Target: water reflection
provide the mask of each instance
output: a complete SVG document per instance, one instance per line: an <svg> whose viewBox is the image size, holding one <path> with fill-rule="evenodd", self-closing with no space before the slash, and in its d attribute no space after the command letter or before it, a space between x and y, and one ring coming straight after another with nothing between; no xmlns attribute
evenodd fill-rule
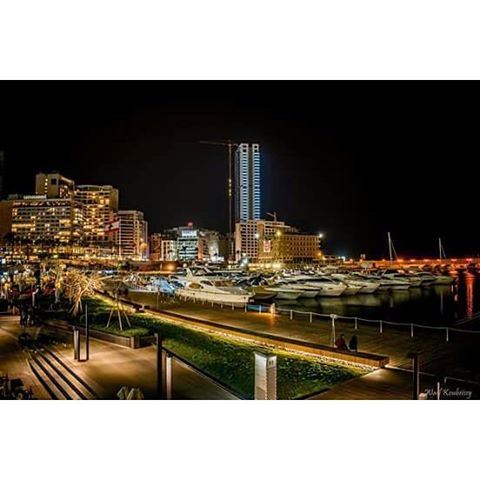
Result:
<svg viewBox="0 0 480 480"><path fill-rule="evenodd" d="M475 275L467 272L465 275L466 299L466 315L469 319L473 316L474 310L474 295Z"/></svg>
<svg viewBox="0 0 480 480"><path fill-rule="evenodd" d="M457 319L472 318L475 312L480 310L480 284L477 280L478 273L465 273L459 272L458 281L454 286L432 286L425 288L412 288L406 291L382 292L371 294L335 297L336 298L320 297L316 299L302 299L294 302L282 301L275 301L276 305L281 308L315 312L327 314L333 313L341 315L371 319L381 319L399 322L411 322L432 325L446 325L453 324ZM154 305L157 300L156 295L132 294L131 298L142 303ZM479 324L476 328L480 329L480 320L470 320Z"/></svg>
<svg viewBox="0 0 480 480"><path fill-rule="evenodd" d="M333 313L347 316L390 320L402 322L412 322L433 325L448 325L454 323L456 319L468 317L472 318L475 312L480 310L480 286L476 276L480 273L466 273L460 272L457 277L458 281L453 285L439 285L421 288L411 288L406 291L380 292L375 294L330 298L323 298L303 300L290 305L289 308L312 311L323 313Z"/></svg>

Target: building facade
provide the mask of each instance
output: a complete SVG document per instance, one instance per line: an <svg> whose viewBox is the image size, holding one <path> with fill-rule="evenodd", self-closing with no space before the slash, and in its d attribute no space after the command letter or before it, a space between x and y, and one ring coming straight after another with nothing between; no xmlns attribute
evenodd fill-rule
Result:
<svg viewBox="0 0 480 480"><path fill-rule="evenodd" d="M119 230L117 234L118 250L119 256L126 259L137 260L147 260L149 256L148 241L148 225L144 218L143 212L135 210L120 210L117 215L119 226Z"/></svg>
<svg viewBox="0 0 480 480"><path fill-rule="evenodd" d="M109 185L78 185L75 189L74 198L83 205L84 214L83 235L84 242L90 246L96 246L105 247L112 246L113 237L106 232L106 225L114 220L118 209L118 190Z"/></svg>
<svg viewBox="0 0 480 480"><path fill-rule="evenodd" d="M235 238L235 257L238 262L245 258L249 261L258 261L260 250L260 244L264 248L268 248L269 244L277 231L283 231L287 227L284 222L280 221L258 220L250 220L243 222L236 223Z"/></svg>
<svg viewBox="0 0 480 480"><path fill-rule="evenodd" d="M21 242L42 245L79 245L83 239L82 227L84 219L82 205L72 198L49 198L45 195L26 195L21 198L13 199L11 205L11 231L16 241Z"/></svg>
<svg viewBox="0 0 480 480"><path fill-rule="evenodd" d="M269 263L275 262L288 263L309 263L320 259L320 243L318 235L299 232L296 228L287 225L282 221L257 220L237 223L236 227L235 238L236 260L240 262Z"/></svg>
<svg viewBox="0 0 480 480"><path fill-rule="evenodd" d="M251 220L260 220L261 197L260 178L260 146L256 144L240 143L237 148L234 155L234 165L235 183L234 187L235 197L235 223Z"/></svg>
<svg viewBox="0 0 480 480"><path fill-rule="evenodd" d="M41 172L36 175L35 184L35 195L44 195L48 198L70 198L74 195L75 185L74 181L65 177L58 172L46 174Z"/></svg>
<svg viewBox="0 0 480 480"><path fill-rule="evenodd" d="M293 230L286 230L282 231L278 231L272 239L263 241L259 258L260 262L278 262L291 264L292 263L310 263L319 260L321 255L319 247L319 240L318 235L303 233Z"/></svg>
<svg viewBox="0 0 480 480"><path fill-rule="evenodd" d="M154 261L173 261L177 260L177 242L175 237L170 234L160 233L155 233L150 236L150 259Z"/></svg>

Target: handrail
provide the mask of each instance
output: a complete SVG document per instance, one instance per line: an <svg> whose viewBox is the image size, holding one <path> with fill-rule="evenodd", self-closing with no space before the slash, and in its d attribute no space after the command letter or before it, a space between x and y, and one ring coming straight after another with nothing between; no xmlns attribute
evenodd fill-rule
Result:
<svg viewBox="0 0 480 480"><path fill-rule="evenodd" d="M197 373L211 381L213 383L222 388L231 394L242 400L247 398L243 394L234 388L224 383L198 367L191 363L191 362L172 350L166 347L162 346L162 350L166 351L170 355L186 365Z"/></svg>

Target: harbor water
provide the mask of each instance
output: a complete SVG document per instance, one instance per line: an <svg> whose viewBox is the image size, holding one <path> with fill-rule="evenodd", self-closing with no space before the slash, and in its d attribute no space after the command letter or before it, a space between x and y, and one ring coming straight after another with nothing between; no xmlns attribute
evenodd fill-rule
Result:
<svg viewBox="0 0 480 480"><path fill-rule="evenodd" d="M450 286L431 286L419 288L411 288L405 291L378 292L373 294L358 294L353 296L327 297L318 297L314 299L302 299L295 301L274 301L279 308L291 309L299 311L346 316L406 323L412 323L436 326L459 326L480 329L480 321L475 314L480 311L480 272L461 272L456 275L456 282ZM154 293L142 293L130 292L128 296L131 300L145 305L161 307L165 298ZM175 307L171 304L169 308Z"/></svg>

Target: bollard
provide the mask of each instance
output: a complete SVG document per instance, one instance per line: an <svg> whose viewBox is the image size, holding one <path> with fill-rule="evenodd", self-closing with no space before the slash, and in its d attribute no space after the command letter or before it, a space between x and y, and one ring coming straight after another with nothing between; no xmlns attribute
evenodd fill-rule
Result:
<svg viewBox="0 0 480 480"><path fill-rule="evenodd" d="M263 306L259 305L259 313L262 313L262 307Z"/></svg>
<svg viewBox="0 0 480 480"><path fill-rule="evenodd" d="M358 330L358 319L359 318L355 317L355 325L354 329L357 330Z"/></svg>
<svg viewBox="0 0 480 480"><path fill-rule="evenodd" d="M155 333L156 345L156 385L157 399L162 399L162 339L159 333Z"/></svg>
<svg viewBox="0 0 480 480"><path fill-rule="evenodd" d="M165 400L172 400L173 396L172 389L173 391L172 379L173 381L172 366L173 358L171 354L167 352L165 359Z"/></svg>
<svg viewBox="0 0 480 480"><path fill-rule="evenodd" d="M413 322L411 325L411 331L410 335L413 339L414 333L413 326Z"/></svg>
<svg viewBox="0 0 480 480"><path fill-rule="evenodd" d="M89 347L90 335L89 331L88 312L88 304L89 303L85 304L85 332L86 352L86 356L85 360L88 361L89 359Z"/></svg>
<svg viewBox="0 0 480 480"><path fill-rule="evenodd" d="M331 342L332 346L335 346L335 339L336 335L335 330L335 319L336 315L334 314L332 314L330 315L331 319L331 334L332 338Z"/></svg>
<svg viewBox="0 0 480 480"><path fill-rule="evenodd" d="M312 322L312 312L310 312L309 315L309 320L311 324Z"/></svg>
<svg viewBox="0 0 480 480"><path fill-rule="evenodd" d="M74 360L80 361L80 340L79 331L74 326L73 333L73 338L74 356Z"/></svg>
<svg viewBox="0 0 480 480"><path fill-rule="evenodd" d="M254 399L257 400L276 400L277 396L277 359L276 355L263 355L265 354L255 352L254 355L255 360Z"/></svg>
<svg viewBox="0 0 480 480"><path fill-rule="evenodd" d="M247 312L247 303L245 303L244 307L244 311Z"/></svg>
<svg viewBox="0 0 480 480"><path fill-rule="evenodd" d="M290 320L294 319L293 318L293 311L291 308L290 313Z"/></svg>
<svg viewBox="0 0 480 480"><path fill-rule="evenodd" d="M419 357L418 353L414 352L410 352L406 357L412 359L413 375L413 400L418 400L419 398L420 380Z"/></svg>
<svg viewBox="0 0 480 480"><path fill-rule="evenodd" d="M437 381L437 400L440 400L441 398L441 392L440 381Z"/></svg>
<svg viewBox="0 0 480 480"><path fill-rule="evenodd" d="M447 326L446 331L446 340L448 343L449 339L449 329Z"/></svg>
<svg viewBox="0 0 480 480"><path fill-rule="evenodd" d="M383 323L381 319L380 322L380 333L383 333Z"/></svg>

